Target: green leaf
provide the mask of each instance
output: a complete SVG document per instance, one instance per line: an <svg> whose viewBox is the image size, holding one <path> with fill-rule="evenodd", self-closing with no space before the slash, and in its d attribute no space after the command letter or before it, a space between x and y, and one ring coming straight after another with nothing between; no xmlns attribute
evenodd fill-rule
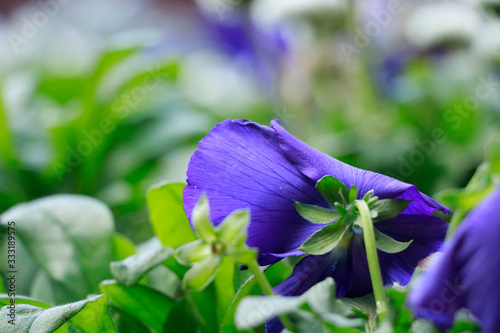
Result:
<svg viewBox="0 0 500 333"><path fill-rule="evenodd" d="M36 299L24 296L17 296L15 297L14 297L16 304L26 304L45 309L51 308L53 306L51 305ZM0 307L2 307L6 305L9 305L12 298L7 296L9 295L5 294L0 294Z"/></svg>
<svg viewBox="0 0 500 333"><path fill-rule="evenodd" d="M155 186L149 190L147 198L148 205L150 212L150 218L156 234L164 246L176 247L185 243L195 240L196 236L190 225L183 207L182 196L182 192L185 186L184 184L165 184Z"/></svg>
<svg viewBox="0 0 500 333"><path fill-rule="evenodd" d="M221 333L234 333L239 332L236 328L234 323L235 313L238 306L241 300L245 297L251 294L256 285L256 281L251 275L241 286L238 290L222 322L222 328Z"/></svg>
<svg viewBox="0 0 500 333"><path fill-rule="evenodd" d="M162 332L166 320L175 302L174 300L159 292L146 286L137 284L127 287L119 284L112 280L107 280L102 282L100 287L102 292L106 294L111 302L113 304L129 315L135 318L157 332Z"/></svg>
<svg viewBox="0 0 500 333"><path fill-rule="evenodd" d="M35 300L27 300L23 305L23 298L16 299L16 308L15 325L11 325L5 318L8 318L9 308L5 305L0 311L0 331L7 333L47 333L54 332L67 323L78 329L83 333L89 333L98 332L109 333L116 332L114 325L110 317L108 301L106 295L99 295L77 302L54 307L49 307L45 305L41 307L32 304L41 303Z"/></svg>
<svg viewBox="0 0 500 333"><path fill-rule="evenodd" d="M13 143L13 130L12 132L9 125L8 112L4 107L3 98L3 90L0 84L0 161L3 161L5 164L10 165L15 167L18 163L15 157L16 156L15 147Z"/></svg>
<svg viewBox="0 0 500 333"><path fill-rule="evenodd" d="M109 263L113 257L112 239L114 224L111 212L104 204L92 198L79 195L55 195L15 206L0 216L2 229L6 228L8 221L15 221L17 244L18 250L25 248L28 256L35 260L35 265L30 264L32 259L18 260L16 268L19 276L28 275L33 275L33 268L37 265L42 268L49 278L54 291L54 300L58 303L69 302L84 298L89 294L98 292L99 282L110 276ZM17 293L28 294L29 290L21 289Z"/></svg>
<svg viewBox="0 0 500 333"><path fill-rule="evenodd" d="M234 211L226 217L218 227L216 232L220 240L225 244L230 244L234 242L236 238L240 239L239 235L245 232L250 222L250 211L247 209L243 209Z"/></svg>
<svg viewBox="0 0 500 333"><path fill-rule="evenodd" d="M246 330L258 326L275 317L282 314L288 314L296 310L300 306L306 302L306 298L296 297L270 296L263 297L261 296L248 296L241 300L236 310L234 321L236 326L240 330Z"/></svg>
<svg viewBox="0 0 500 333"><path fill-rule="evenodd" d="M406 249L414 241L405 242L401 242L397 241L374 228L375 240L377 249L387 253L398 253Z"/></svg>
<svg viewBox="0 0 500 333"><path fill-rule="evenodd" d="M220 267L222 259L221 255L211 255L200 261L195 263L185 274L182 282L183 282L184 287L195 290L202 290L208 286L212 282Z"/></svg>
<svg viewBox="0 0 500 333"><path fill-rule="evenodd" d="M207 242L207 243L211 243L217 240L217 236L215 232L214 227L210 219L210 215L209 204L208 199L205 193L203 193L194 208L192 214L192 222L194 227L200 238Z"/></svg>
<svg viewBox="0 0 500 333"><path fill-rule="evenodd" d="M322 319L332 325L343 328L360 327L364 323L359 319L351 319L350 309L342 301L337 299L335 295L335 286L332 278L328 278L323 281L315 285L300 297L266 296L250 296L246 297L242 300L237 308L235 315L235 324L238 329L249 329L263 324L268 320L279 315L288 315L298 321L295 326L300 327L303 321L311 324L311 313L301 310L303 304L308 304L311 310ZM307 332L307 326L303 326L301 332ZM321 324L316 317L315 322ZM351 329L346 332L353 332Z"/></svg>
<svg viewBox="0 0 500 333"><path fill-rule="evenodd" d="M345 226L340 219L339 221L333 224L327 226L317 231L310 236L298 249L309 254L318 255L324 254L330 251L338 245L342 239L347 230Z"/></svg>
<svg viewBox="0 0 500 333"><path fill-rule="evenodd" d="M227 256L223 258L223 259L218 273L215 278L214 283L216 295L215 299L217 316L218 322L222 323L224 316L230 307L235 295L235 291L233 287L233 278L235 267L233 261Z"/></svg>
<svg viewBox="0 0 500 333"><path fill-rule="evenodd" d="M337 179L332 176L325 176L316 183L316 188L331 207L333 208L335 207L335 203L346 204L349 197L349 191L346 186Z"/></svg>
<svg viewBox="0 0 500 333"><path fill-rule="evenodd" d="M123 235L114 232L112 242L114 251L115 259L120 260L122 260L126 258L135 254L136 252L134 244L132 241Z"/></svg>
<svg viewBox="0 0 500 333"><path fill-rule="evenodd" d="M158 331L156 332L172 333L170 332L195 333L199 332L198 324L199 318L196 314L196 310L193 306L193 304L189 302L186 297L175 304L172 309L165 323L162 331Z"/></svg>
<svg viewBox="0 0 500 333"><path fill-rule="evenodd" d="M184 244L177 248L175 252L175 256L179 263L188 266L209 256L212 252L211 246L202 240L199 239L194 241Z"/></svg>
<svg viewBox="0 0 500 333"><path fill-rule="evenodd" d="M371 207L370 211L377 213L373 220L375 222L391 219L397 216L408 207L411 202L410 200L398 199L383 199L378 201Z"/></svg>
<svg viewBox="0 0 500 333"><path fill-rule="evenodd" d="M115 261L110 263L111 272L116 280L122 285L129 286L135 283L148 272L162 263L173 254L173 249L164 247L159 249L154 249L131 256L121 261Z"/></svg>
<svg viewBox="0 0 500 333"><path fill-rule="evenodd" d="M340 217L340 214L333 210L313 205L306 204L294 201L295 208L300 215L305 219L313 223L324 224L333 222Z"/></svg>

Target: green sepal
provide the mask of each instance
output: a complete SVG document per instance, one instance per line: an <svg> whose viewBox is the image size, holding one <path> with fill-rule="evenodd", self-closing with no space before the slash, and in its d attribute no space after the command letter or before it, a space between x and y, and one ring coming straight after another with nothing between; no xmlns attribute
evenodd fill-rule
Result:
<svg viewBox="0 0 500 333"><path fill-rule="evenodd" d="M372 189L365 193L365 194L362 199L364 201L368 203L373 202L373 198L374 190ZM377 198L376 196L375 198Z"/></svg>
<svg viewBox="0 0 500 333"><path fill-rule="evenodd" d="M412 200L396 199L383 199L377 201L370 209L371 212L376 212L372 217L374 222L391 219L397 216L408 207Z"/></svg>
<svg viewBox="0 0 500 333"><path fill-rule="evenodd" d="M341 218L339 214L333 210L313 205L306 204L294 201L295 208L300 215L305 219L313 223L322 224L329 223L333 222L339 218Z"/></svg>
<svg viewBox="0 0 500 333"><path fill-rule="evenodd" d="M231 244L237 239L240 234L245 233L248 226L250 222L250 211L247 209L242 209L234 211L223 220L216 230L219 239L225 244Z"/></svg>
<svg viewBox="0 0 500 333"><path fill-rule="evenodd" d="M210 220L209 205L207 197L205 193L203 193L194 208L192 214L192 222L194 227L200 238L209 243L214 242L217 238L214 228Z"/></svg>
<svg viewBox="0 0 500 333"><path fill-rule="evenodd" d="M401 242L397 241L374 228L375 239L376 247L383 252L392 254L401 252L407 248L414 241L405 242Z"/></svg>
<svg viewBox="0 0 500 333"><path fill-rule="evenodd" d="M352 184L349 193L349 202L353 202L357 199L357 195L358 191L356 186Z"/></svg>
<svg viewBox="0 0 500 333"><path fill-rule="evenodd" d="M183 278L182 284L186 288L196 290L202 290L206 288L214 279L220 267L222 260L222 255L211 255L194 264L186 273Z"/></svg>
<svg viewBox="0 0 500 333"><path fill-rule="evenodd" d="M330 251L338 245L341 241L344 235L347 231L346 226L342 222L342 218L334 224L328 225L312 234L299 248L303 252L314 255L321 255L326 253Z"/></svg>
<svg viewBox="0 0 500 333"><path fill-rule="evenodd" d="M332 176L325 176L316 183L316 188L318 191L332 208L336 207L334 203L347 204L349 196L349 191L345 185L337 179Z"/></svg>
<svg viewBox="0 0 500 333"><path fill-rule="evenodd" d="M347 210L343 205L339 203L335 203L335 205L334 205L336 210L339 214L339 215L343 216L347 215Z"/></svg>
<svg viewBox="0 0 500 333"><path fill-rule="evenodd" d="M184 244L177 248L174 255L176 259L179 263L183 265L188 266L192 264L205 258L211 254L211 246L202 240L199 239L194 241Z"/></svg>

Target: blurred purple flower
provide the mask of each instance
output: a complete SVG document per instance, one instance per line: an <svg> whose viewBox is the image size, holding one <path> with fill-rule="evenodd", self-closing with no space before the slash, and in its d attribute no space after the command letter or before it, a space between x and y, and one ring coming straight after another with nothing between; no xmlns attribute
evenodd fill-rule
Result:
<svg viewBox="0 0 500 333"><path fill-rule="evenodd" d="M210 49L215 50L227 56L229 60L241 66L243 70L250 71L261 86L264 92L268 93L269 97L273 97L274 86L289 49L289 43L285 36L283 28L278 26L266 29L256 24L247 12L232 7L231 11L224 12L223 17L213 14L195 13L191 15L191 24L165 39L161 46L156 49L156 53L165 52L174 53L178 52L187 53L202 49Z"/></svg>
<svg viewBox="0 0 500 333"><path fill-rule="evenodd" d="M498 207L500 200L500 186L472 211L467 216L457 229L450 242L446 242L442 254L416 284L409 296L409 305L417 316L427 318L444 328L450 327L453 323L455 313L462 308L467 308L476 316L486 332L496 333L500 331L500 290L497 285L500 278L500 256L498 256L498 246L500 238L500 211Z"/></svg>
<svg viewBox="0 0 500 333"><path fill-rule="evenodd" d="M348 187L356 185L358 200L371 190L381 199L396 198L411 200L407 208L395 218L378 222L373 225L383 233L401 242L413 241L409 247L402 252L390 254L379 251L380 263L385 284L396 281L403 285L407 284L418 262L437 250L442 244L447 228L447 223L431 214L437 210L448 212L446 208L419 191L414 186L383 175L349 166L307 145L291 135L275 120L269 128L247 120L229 120L217 125L199 144L189 163L187 174L188 185L184 191L184 206L189 217L202 192L206 192L211 204L211 218L218 225L226 215L239 208L251 208L251 221L248 231L247 245L259 248L259 261L261 265L272 264L288 256L296 256L305 254L297 248L313 233L325 226L312 223L302 218L295 209L293 200L328 208L328 204L315 188L316 182L326 175L331 175ZM362 233L358 232L352 238L350 246L322 255L310 255L301 260L295 267L291 276L274 289L284 295L300 295L312 286L330 276L337 282L337 295L355 297L364 295L372 291Z"/></svg>
<svg viewBox="0 0 500 333"><path fill-rule="evenodd" d="M279 68L288 50L288 44L281 29L278 26L271 30L265 30L255 24L251 19L247 13L234 11L220 19L211 16L205 17L204 22L206 26L206 31L210 41L218 48L233 60L242 62L249 69L254 72L259 83L262 84L266 92L271 91L274 84L274 81L279 72Z"/></svg>

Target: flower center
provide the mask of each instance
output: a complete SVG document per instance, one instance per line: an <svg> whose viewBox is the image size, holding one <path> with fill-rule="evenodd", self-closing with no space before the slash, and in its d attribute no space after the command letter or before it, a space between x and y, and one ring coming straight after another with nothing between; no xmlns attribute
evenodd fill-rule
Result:
<svg viewBox="0 0 500 333"><path fill-rule="evenodd" d="M216 241L211 244L211 252L214 254L219 254L224 252L224 245L221 243L217 241Z"/></svg>

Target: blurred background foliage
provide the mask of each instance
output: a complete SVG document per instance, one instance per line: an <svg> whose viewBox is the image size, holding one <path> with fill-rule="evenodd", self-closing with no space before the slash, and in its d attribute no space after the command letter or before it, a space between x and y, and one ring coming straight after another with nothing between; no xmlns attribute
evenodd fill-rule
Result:
<svg viewBox="0 0 500 333"><path fill-rule="evenodd" d="M498 127L500 26L497 1L444 1L440 2L384 1L279 1L201 0L197 3L177 1L53 1L26 4L14 9L2 2L5 15L1 21L0 76L1 83L0 108L0 211L18 203L57 193L78 193L96 197L110 206L117 221L117 229L138 243L153 235L146 222L145 193L149 186L163 179L183 180L188 160L198 140L218 122L227 118L247 118L265 124L277 117L295 135L317 148L355 166L380 172L417 185L424 192L432 194L445 188L464 186L482 159L484 144Z"/></svg>
<svg viewBox="0 0 500 333"><path fill-rule="evenodd" d="M164 181L184 182L187 164L200 139L217 123L228 118L247 118L265 125L277 117L290 132L318 149L352 165L385 174L416 185L430 196L447 189L465 187L484 158L486 147L498 147L500 140L500 2L493 0L436 1L384 0L201 0L193 1L113 0L0 1L0 214L16 205L54 194L77 194L33 202L9 210L2 218L20 220L20 259L27 270L17 292L54 304L78 300L90 293L104 292L121 313L113 318L122 331L160 330L178 324L166 319L165 313L175 313L187 326L192 319L183 311L196 303L203 318L218 318L206 323L206 332L226 321L232 326L233 297L248 276L226 262L214 285L189 301L174 302L180 278L186 269L171 259L155 269L165 258L155 232L164 245L175 246L163 240L172 230L162 230L167 209L173 209L179 221L183 220L178 187L154 187L146 200L149 187ZM480 169L466 191L447 191L440 197L448 204L465 212L492 186L489 179L485 185ZM290 273L290 262L284 260L266 273L275 285ZM141 312L126 300L137 297L151 312ZM108 268L111 260L123 260L137 252L139 257ZM55 256L63 248L81 258ZM92 226L81 216L91 217L95 234L82 232ZM241 296L261 292L250 284ZM211 296L221 300L218 308L209 308ZM222 288L231 278L235 287L228 291ZM108 281L98 286L98 282L113 276L120 283ZM488 178L497 163L489 162ZM43 242L61 247L45 248ZM91 245L97 252L85 251Z"/></svg>

